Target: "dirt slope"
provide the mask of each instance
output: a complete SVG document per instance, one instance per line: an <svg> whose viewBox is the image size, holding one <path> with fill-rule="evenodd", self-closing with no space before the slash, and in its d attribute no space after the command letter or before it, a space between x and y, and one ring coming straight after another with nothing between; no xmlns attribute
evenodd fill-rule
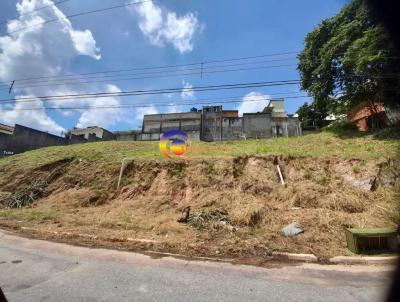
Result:
<svg viewBox="0 0 400 302"><path fill-rule="evenodd" d="M11 194L23 190L34 180L43 179L59 167L63 172L48 185L41 198L30 206L22 209L0 209L0 226L13 229L39 237L87 245L125 248L135 250L150 250L176 252L191 255L231 257L265 257L273 251L283 251L316 254L324 259L330 256L350 253L346 248L344 230L348 227L395 227L399 220L399 197L395 192L399 182L399 161L325 158L315 157L298 157L283 155L246 156L220 159L154 160L143 159L130 162L125 170L121 190L116 189L119 170L117 165L107 165L100 162L67 157L32 169L12 170L6 167L0 167L0 199L6 200ZM294 237L284 237L279 229L296 221L306 232ZM193 220L187 224L177 222L183 208L190 206ZM278 156L287 186L280 185L276 168L272 162ZM371 192L369 181L375 177L377 182Z"/></svg>

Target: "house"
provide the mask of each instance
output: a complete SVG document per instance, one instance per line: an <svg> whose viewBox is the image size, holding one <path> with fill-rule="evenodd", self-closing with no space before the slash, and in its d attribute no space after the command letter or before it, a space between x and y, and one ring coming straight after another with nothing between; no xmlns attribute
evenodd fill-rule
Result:
<svg viewBox="0 0 400 302"><path fill-rule="evenodd" d="M347 117L348 121L355 123L359 131L366 131L377 128L383 128L390 125L399 124L400 118L400 111L392 109L385 108L382 102L371 102L363 102L354 107L353 109L348 112Z"/></svg>
<svg viewBox="0 0 400 302"><path fill-rule="evenodd" d="M74 136L79 137L83 139L88 141L105 140L115 140L115 135L111 132L103 128L96 126L89 126L91 127L83 128L73 128L70 132L70 139L73 139Z"/></svg>
<svg viewBox="0 0 400 302"><path fill-rule="evenodd" d="M8 135L12 135L14 131L14 127L3 124L0 123L0 133L6 134Z"/></svg>
<svg viewBox="0 0 400 302"><path fill-rule="evenodd" d="M176 129L181 130L188 134L191 140L200 140L201 120L202 112L185 112L183 113L155 114L148 115L144 115L142 128L142 132L136 135L137 140L159 140L161 134L169 130Z"/></svg>
<svg viewBox="0 0 400 302"><path fill-rule="evenodd" d="M165 132L172 129L178 129L187 133L190 140L216 141L231 140L246 138L267 138L281 136L297 136L301 135L301 127L298 118L293 116L289 116L284 108L284 99L273 99L262 112L254 113L245 113L240 118L238 110L223 110L223 106L204 106L201 110L181 113L159 114L145 115L143 119L142 133L136 136L137 140L159 140L161 135Z"/></svg>

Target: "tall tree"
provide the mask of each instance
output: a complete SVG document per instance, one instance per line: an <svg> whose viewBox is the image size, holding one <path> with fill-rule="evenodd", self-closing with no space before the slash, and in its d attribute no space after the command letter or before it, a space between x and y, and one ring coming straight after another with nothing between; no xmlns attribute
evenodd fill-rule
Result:
<svg viewBox="0 0 400 302"><path fill-rule="evenodd" d="M317 127L321 128L327 125L326 118L329 114L329 102L314 101L312 104L304 103L296 112L298 115L303 127L307 128L308 127Z"/></svg>
<svg viewBox="0 0 400 302"><path fill-rule="evenodd" d="M380 101L387 106L399 106L400 96L400 63L398 54L388 34L372 13L365 0L355 0L346 6L335 16L325 20L305 37L305 48L299 56L298 70L301 74L301 83L302 89L306 90L320 103L326 103L333 113L345 113L354 106L365 101L373 102Z"/></svg>

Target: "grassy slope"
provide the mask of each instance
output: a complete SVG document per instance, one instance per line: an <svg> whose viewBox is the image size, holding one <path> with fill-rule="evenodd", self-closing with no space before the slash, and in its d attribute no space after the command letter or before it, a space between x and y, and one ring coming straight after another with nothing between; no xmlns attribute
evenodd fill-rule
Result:
<svg viewBox="0 0 400 302"><path fill-rule="evenodd" d="M54 231L75 234L81 233L116 238L128 237L154 238L163 242L159 250L208 255L220 245L227 246L222 253L228 256L239 255L262 255L264 249L300 252L312 252L322 255L330 255L347 253L342 229L347 226L379 226L392 225L388 217L388 210L395 211L395 196L392 190L385 189L368 193L359 192L350 186L343 186L340 172L334 172L335 167L343 163L346 172L358 178L373 165L387 158L396 156L400 146L400 140L386 138L376 139L370 135L348 138L341 138L328 132L296 138L286 138L215 143L193 142L186 158L205 157L206 161L180 166L179 161L166 159L159 152L157 142L104 142L83 144L64 147L50 147L0 159L0 191L9 191L46 174L49 170L39 170L45 165L70 157L75 159L70 166L67 174L49 188L52 194L30 208L20 209L0 209L0 225L21 230L21 226L34 228L39 231L38 236L48 238ZM189 227L175 223L184 204L191 204L194 211L216 207L227 209L234 224L240 228L235 234L212 230L199 232ZM274 169L270 163L252 159L255 165L238 163L232 165L229 161L217 161L221 157L232 157L248 155L265 155L276 153L307 158L287 162L288 188L282 188L274 180ZM129 242L123 242L74 238L69 235L55 235L54 239L99 246L133 248ZM126 157L138 158L140 162L128 170L123 181L126 190L121 195L114 189L121 160ZM280 226L300 219L307 230L305 235L290 239L279 235ZM266 195L246 192L246 187L256 183L264 190L265 186L273 188L272 194ZM90 206L91 201L105 196L108 202L100 206ZM257 228L251 226L252 217L256 213L263 217ZM225 174L233 168L242 175L236 178Z"/></svg>
<svg viewBox="0 0 400 302"><path fill-rule="evenodd" d="M266 140L252 140L216 143L192 142L186 155L187 158L200 156L209 157L215 157L253 155L257 155L273 153L296 156L329 157L337 157L343 159L357 158L364 159L381 159L395 156L400 148L400 140L394 139L376 139L371 135L349 138L340 138L331 133L323 132L319 134L309 135L297 138L282 138ZM0 168L8 169L30 169L51 162L68 157L74 157L80 159L92 161L99 161L105 164L118 164L126 157L161 160L165 159L158 150L158 142L103 142L80 144L64 147L49 147L6 158L0 159Z"/></svg>

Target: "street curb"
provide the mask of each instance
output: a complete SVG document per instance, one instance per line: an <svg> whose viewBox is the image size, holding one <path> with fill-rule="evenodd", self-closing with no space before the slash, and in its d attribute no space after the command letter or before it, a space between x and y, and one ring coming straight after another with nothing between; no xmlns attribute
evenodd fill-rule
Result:
<svg viewBox="0 0 400 302"><path fill-rule="evenodd" d="M330 264L353 265L391 265L396 264L399 259L399 256L336 256L328 260ZM300 254L284 252L272 252L271 257L273 260L294 261L309 263L318 263L320 259L313 254ZM230 258L220 258L196 256L191 256L179 254L147 250L143 253L150 256L171 257L207 261L234 263L236 259ZM48 232L55 235L59 234L70 235L75 235L82 238L87 238L96 239L97 236L86 234L75 234L67 232ZM155 244L160 243L154 240L131 238L124 238L124 240ZM21 227L22 230L27 230L34 231L34 228ZM15 236L19 236L15 232L5 231Z"/></svg>
<svg viewBox="0 0 400 302"><path fill-rule="evenodd" d="M212 257L194 256L190 256L182 254L178 254L165 252L160 252L148 250L143 252L141 252L145 255L152 256L169 257L185 259L195 261L197 260L202 261L210 261L217 262L232 263L236 260L232 258L216 258Z"/></svg>
<svg viewBox="0 0 400 302"><path fill-rule="evenodd" d="M399 258L398 256L372 256L368 257L358 256L337 256L330 259L328 261L334 264L362 264L375 265L379 265L396 264Z"/></svg>
<svg viewBox="0 0 400 302"><path fill-rule="evenodd" d="M272 252L272 255L274 259L281 260L303 261L306 262L318 262L318 257L312 254L300 254L281 252Z"/></svg>

